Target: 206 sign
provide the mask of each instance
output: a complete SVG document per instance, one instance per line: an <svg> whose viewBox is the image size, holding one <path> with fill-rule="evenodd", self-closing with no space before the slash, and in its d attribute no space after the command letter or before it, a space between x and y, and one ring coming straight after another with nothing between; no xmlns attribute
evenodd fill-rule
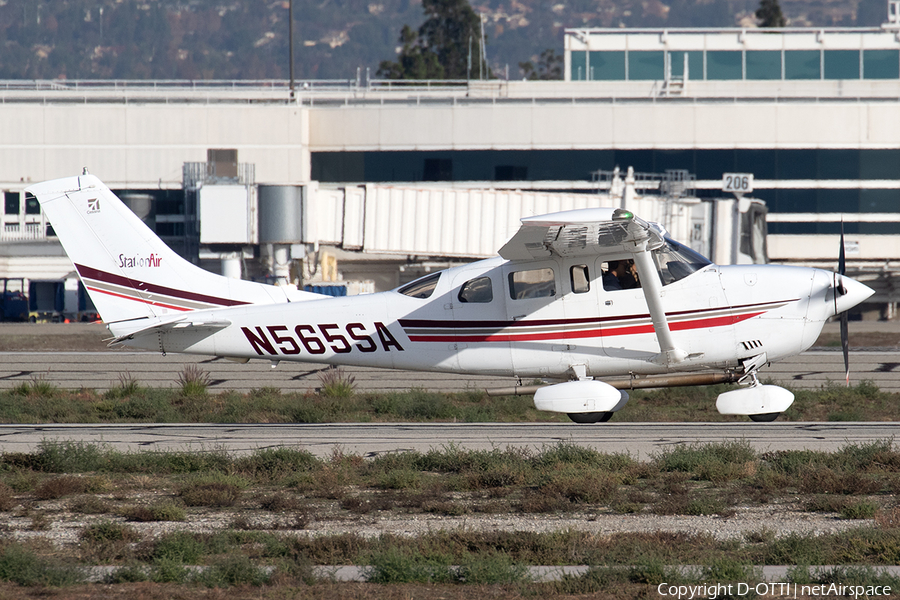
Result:
<svg viewBox="0 0 900 600"><path fill-rule="evenodd" d="M241 327L242 332L258 355L297 355L304 351L312 355L321 355L330 351L339 354L357 351L365 353L376 352L380 349L386 352L393 350L404 351L402 346L382 322L374 322L374 332L361 323L349 323L343 326L336 323L316 324L300 324L291 329L285 325L257 326L253 328Z"/></svg>
<svg viewBox="0 0 900 600"><path fill-rule="evenodd" d="M723 173L722 188L723 192L727 192L740 194L753 192L753 174L749 173Z"/></svg>

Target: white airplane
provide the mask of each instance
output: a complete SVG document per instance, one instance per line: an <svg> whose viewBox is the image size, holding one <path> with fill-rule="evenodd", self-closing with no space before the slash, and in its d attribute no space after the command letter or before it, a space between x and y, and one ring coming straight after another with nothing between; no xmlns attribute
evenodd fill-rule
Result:
<svg viewBox="0 0 900 600"><path fill-rule="evenodd" d="M861 303L874 291L843 275L817 269L768 265L719 266L668 237L662 228L621 209L591 208L523 218L520 230L498 251L501 256L433 273L388 292L337 298L219 276L195 266L172 251L95 176L85 174L36 184L26 189L37 198L113 338L111 343L163 352L211 355L245 362L250 359L287 360L331 364L560 380L533 392L537 409L565 413L578 423L606 421L627 402L628 393L617 388L652 387L740 380L745 386L719 395L716 408L723 414L747 415L755 421L771 421L792 404L794 395L781 387L759 384L757 370L764 365L802 352L815 342L826 320ZM632 260L635 274L625 274Z"/></svg>

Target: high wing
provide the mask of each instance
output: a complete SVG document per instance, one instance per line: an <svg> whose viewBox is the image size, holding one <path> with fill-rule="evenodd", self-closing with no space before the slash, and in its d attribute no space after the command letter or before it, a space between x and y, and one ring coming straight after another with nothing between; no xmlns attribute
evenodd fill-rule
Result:
<svg viewBox="0 0 900 600"><path fill-rule="evenodd" d="M664 245L666 232L658 224L646 222L625 209L589 208L523 218L521 228L499 251L500 256L508 260L531 260L545 258L555 255L567 257L584 256L611 256L634 253L636 247L646 242L648 251Z"/></svg>
<svg viewBox="0 0 900 600"><path fill-rule="evenodd" d="M665 244L665 231L659 224L646 222L625 209L589 208L524 218L520 229L500 250L500 256L508 260L531 260L547 258L554 254L564 257L588 256L632 256L641 279L643 290L661 352L653 361L661 364L672 365L699 356L689 356L687 352L675 346L662 302L661 283L650 255L651 251Z"/></svg>

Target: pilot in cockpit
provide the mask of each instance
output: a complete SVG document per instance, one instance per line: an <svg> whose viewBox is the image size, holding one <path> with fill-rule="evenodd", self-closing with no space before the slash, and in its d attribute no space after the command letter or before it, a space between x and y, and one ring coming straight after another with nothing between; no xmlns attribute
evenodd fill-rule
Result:
<svg viewBox="0 0 900 600"><path fill-rule="evenodd" d="M603 277L603 286L606 291L629 289L640 287L635 265L632 259L627 260L613 261L609 261L607 270Z"/></svg>

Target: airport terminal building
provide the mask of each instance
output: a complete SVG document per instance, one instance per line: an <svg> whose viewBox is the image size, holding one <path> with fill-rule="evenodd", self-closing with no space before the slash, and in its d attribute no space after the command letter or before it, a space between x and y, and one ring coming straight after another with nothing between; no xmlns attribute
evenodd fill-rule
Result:
<svg viewBox="0 0 900 600"><path fill-rule="evenodd" d="M595 194L605 191L595 173L632 167L638 173L690 172L696 198L722 197L723 173L753 174L753 195L768 203L768 256L771 261L834 267L842 221L850 271L874 286L885 317L892 318L899 297L894 284L900 264L900 26L890 20L883 28L751 29L569 29L565 35L565 80L557 81L394 82L369 80L300 83L292 95L286 82L0 81L0 184L5 200L0 242L0 277L58 278L67 263L34 201L21 192L29 183L76 174L85 166L121 195L171 244L195 260L230 255L245 261L266 253L268 243L290 246L290 259L300 260L323 244L333 248L339 265L357 265L354 277L362 275L367 235L375 235L376 216L366 214L365 184L414 188L420 196L382 219L383 228L396 220L411 230L398 229L395 246L382 244L366 258L381 265L471 259L486 252L472 239L473 251L419 250L403 241L428 213L433 190L482 190ZM203 236L202 195L220 184L243 187L260 221L233 240ZM307 209L302 223L273 235L271 207L282 206L288 189L297 189L293 203L327 206L328 215ZM472 209L470 218L483 221L484 214ZM376 290L391 284L388 276L375 285Z"/></svg>

